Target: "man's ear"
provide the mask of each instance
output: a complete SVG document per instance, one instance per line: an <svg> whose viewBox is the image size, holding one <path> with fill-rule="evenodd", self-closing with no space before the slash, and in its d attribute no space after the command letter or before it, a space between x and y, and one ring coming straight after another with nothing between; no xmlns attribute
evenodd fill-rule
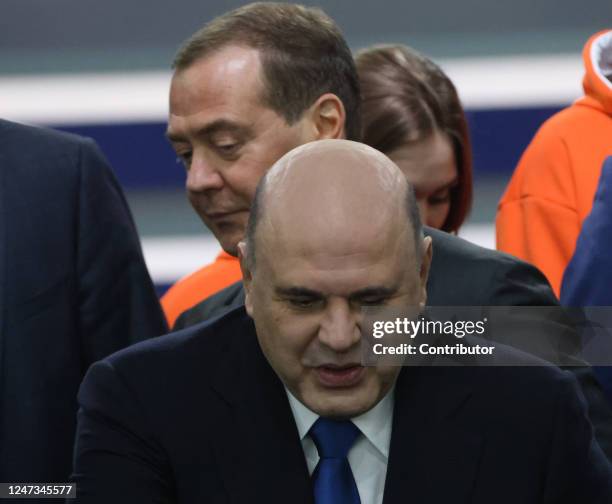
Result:
<svg viewBox="0 0 612 504"><path fill-rule="evenodd" d="M345 127L346 115L344 106L339 97L332 93L325 93L319 97L307 112L312 122L314 129L315 140L328 139L341 139L345 138Z"/></svg>
<svg viewBox="0 0 612 504"><path fill-rule="evenodd" d="M420 299L419 303L421 310L425 307L427 299L427 282L433 254L431 237L428 236L423 238L422 249L422 253L420 270L419 274L420 278L420 291L419 295Z"/></svg>
<svg viewBox="0 0 612 504"><path fill-rule="evenodd" d="M249 266L249 262L247 258L248 253L247 248L247 244L244 240L238 243L238 256L243 280L243 284L245 292L245 307L249 316L252 316L253 309L252 304L252 296L251 292L252 288L252 272Z"/></svg>

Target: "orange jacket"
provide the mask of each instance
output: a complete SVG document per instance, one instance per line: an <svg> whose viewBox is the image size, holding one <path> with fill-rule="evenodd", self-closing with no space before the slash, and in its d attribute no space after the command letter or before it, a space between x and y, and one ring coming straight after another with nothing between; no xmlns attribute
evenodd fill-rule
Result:
<svg viewBox="0 0 612 504"><path fill-rule="evenodd" d="M606 30L591 36L583 50L585 73L583 84L585 96L549 119L541 127L524 153L498 206L496 222L497 248L534 264L545 274L558 297L563 273L572 256L582 223L590 211L604 158L612 154L612 81L604 76L604 72L612 79L612 66L601 67L602 53L606 55L608 61L612 61L612 30Z"/></svg>
<svg viewBox="0 0 612 504"><path fill-rule="evenodd" d="M213 263L207 265L179 280L169 289L161 299L161 304L170 328L172 327L180 314L206 298L241 279L241 273L238 259L221 250Z"/></svg>

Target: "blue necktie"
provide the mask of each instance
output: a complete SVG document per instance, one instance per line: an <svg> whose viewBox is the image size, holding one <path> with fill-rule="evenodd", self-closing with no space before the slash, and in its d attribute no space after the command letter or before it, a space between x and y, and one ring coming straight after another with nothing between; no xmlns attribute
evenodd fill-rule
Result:
<svg viewBox="0 0 612 504"><path fill-rule="evenodd" d="M347 457L348 452L360 433L357 427L349 420L339 421L323 418L319 418L310 429L310 435L316 445L320 459L313 474L314 495L316 504L360 504L360 499L357 487Z"/></svg>

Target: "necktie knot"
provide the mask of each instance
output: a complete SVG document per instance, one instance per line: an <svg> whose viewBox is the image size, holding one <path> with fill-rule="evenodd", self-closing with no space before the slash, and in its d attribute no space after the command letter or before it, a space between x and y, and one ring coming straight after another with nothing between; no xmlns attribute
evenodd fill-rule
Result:
<svg viewBox="0 0 612 504"><path fill-rule="evenodd" d="M349 420L334 420L320 417L313 425L310 430L310 435L316 446L321 459L333 458L338 459L346 458L349 451L360 433L359 429Z"/></svg>

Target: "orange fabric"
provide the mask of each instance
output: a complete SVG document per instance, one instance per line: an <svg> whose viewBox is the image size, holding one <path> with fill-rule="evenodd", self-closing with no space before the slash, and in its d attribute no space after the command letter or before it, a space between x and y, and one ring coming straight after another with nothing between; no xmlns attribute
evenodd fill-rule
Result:
<svg viewBox="0 0 612 504"><path fill-rule="evenodd" d="M585 96L552 117L542 125L523 155L498 206L496 222L497 248L534 264L545 274L558 297L564 271L572 256L583 221L590 212L604 158L612 154L612 83L597 71L596 48L606 46L606 51L612 52L612 31L606 30L591 37L584 47L583 56L586 71L583 83Z"/></svg>
<svg viewBox="0 0 612 504"><path fill-rule="evenodd" d="M213 263L207 265L179 280L167 291L161 299L161 304L170 328L172 326L180 314L206 298L241 279L241 273L238 259L221 250Z"/></svg>

